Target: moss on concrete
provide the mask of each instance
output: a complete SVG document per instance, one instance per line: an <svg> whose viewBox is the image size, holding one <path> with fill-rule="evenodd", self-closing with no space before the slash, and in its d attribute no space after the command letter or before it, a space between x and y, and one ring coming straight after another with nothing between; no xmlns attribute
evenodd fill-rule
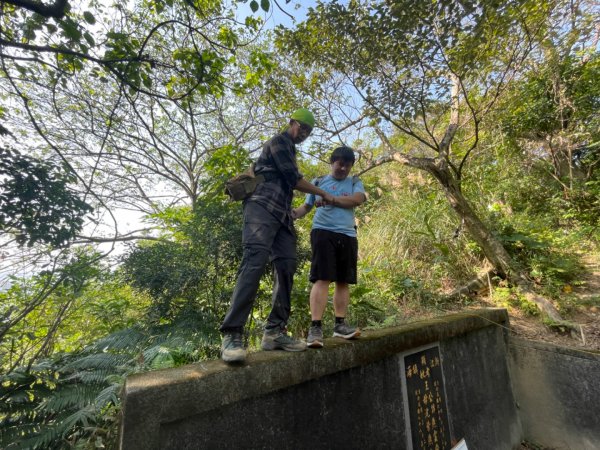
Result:
<svg viewBox="0 0 600 450"><path fill-rule="evenodd" d="M394 327L365 331L360 339L349 341L338 338L326 338L324 349L293 353L276 351L250 353L244 365L234 366L228 365L219 360L207 361L176 368L138 374L128 377L123 390L124 415L122 425L122 447L127 448L126 442L137 442L136 448L144 448L145 441L150 449L161 423L172 422L235 402L259 396L337 372L372 363L409 349L458 336L483 328L496 325L507 326L508 316L505 309L484 309L467 313L455 314L439 318L425 320Z"/></svg>

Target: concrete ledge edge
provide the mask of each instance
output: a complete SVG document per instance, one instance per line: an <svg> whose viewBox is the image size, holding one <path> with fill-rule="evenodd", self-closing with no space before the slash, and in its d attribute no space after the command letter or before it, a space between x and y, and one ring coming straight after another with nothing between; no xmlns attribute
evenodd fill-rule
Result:
<svg viewBox="0 0 600 450"><path fill-rule="evenodd" d="M514 337L510 337L508 341L509 347L523 347L530 348L542 351L546 351L554 353L558 353L569 356L586 359L597 361L600 361L600 351L585 349L574 347L566 347L554 344L548 342L528 340Z"/></svg>
<svg viewBox="0 0 600 450"><path fill-rule="evenodd" d="M371 363L404 351L460 335L489 326L508 326L508 315L505 309L492 308L471 311L414 322L395 327L364 331L360 339L349 341L337 338L326 339L324 349L295 353L262 351L249 354L246 363L241 366L230 366L219 360L207 361L171 369L167 369L133 375L127 378L123 391L123 408L127 410L125 420L133 422L145 421L141 416L148 417L150 411L154 411L152 422L165 423L176 421L182 418L202 413L227 404L258 396L340 371Z"/></svg>

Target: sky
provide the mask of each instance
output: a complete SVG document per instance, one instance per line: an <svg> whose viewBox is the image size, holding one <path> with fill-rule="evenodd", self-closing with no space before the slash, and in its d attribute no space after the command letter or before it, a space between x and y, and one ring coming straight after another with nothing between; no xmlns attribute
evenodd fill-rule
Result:
<svg viewBox="0 0 600 450"><path fill-rule="evenodd" d="M279 25L290 27L294 27L294 19L298 23L304 19L309 8L315 6L317 2L314 0L292 0L286 3L286 0L277 0L277 3L271 0L271 8L268 13L260 9L254 14L250 7L251 0L248 0L244 3L239 2L238 11L238 19L242 20L249 15L256 15L264 19L267 28L274 28ZM260 0L257 1L260 5Z"/></svg>

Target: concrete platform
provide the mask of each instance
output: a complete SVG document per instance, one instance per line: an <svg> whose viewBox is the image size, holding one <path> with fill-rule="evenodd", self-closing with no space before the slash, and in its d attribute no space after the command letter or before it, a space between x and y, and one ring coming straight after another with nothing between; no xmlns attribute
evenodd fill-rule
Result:
<svg viewBox="0 0 600 450"><path fill-rule="evenodd" d="M351 341L334 338L325 340L325 348L298 353L274 352L252 352L243 366L230 366L218 360L130 376L123 390L123 414L120 447L127 450L225 448L329 449L334 448L384 448L407 449L416 448L415 443L436 439L445 432L452 443L464 438L471 449L508 449L517 447L523 435L512 388L507 357L507 312L501 309L488 309L407 324L402 326L364 332L360 339ZM407 358L427 348L434 348L441 358L441 378L436 379L446 390L441 407L447 415L447 426L425 418L431 411L423 392L431 387L434 379L425 374L418 389L407 381ZM419 405L409 402L409 398L420 399Z"/></svg>

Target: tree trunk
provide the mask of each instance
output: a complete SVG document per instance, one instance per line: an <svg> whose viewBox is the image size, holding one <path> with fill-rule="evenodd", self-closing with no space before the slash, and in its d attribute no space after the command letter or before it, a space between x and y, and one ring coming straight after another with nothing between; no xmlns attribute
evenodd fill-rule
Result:
<svg viewBox="0 0 600 450"><path fill-rule="evenodd" d="M476 214L462 193L456 180L453 176L444 160L440 158L432 161L433 163L424 168L439 181L450 204L460 218L468 233L482 249L483 253L499 274L504 276L517 285L526 299L536 304L538 308L552 320L556 322L564 322L559 312L551 302L535 293L531 282L525 274L519 272L515 267L514 262L502 244L488 229Z"/></svg>
<svg viewBox="0 0 600 450"><path fill-rule="evenodd" d="M464 224L466 230L469 234L482 249L486 257L500 275L509 277L514 271L514 264L510 256L500 241L494 235L490 233L486 226L475 213L467 200L463 195L456 181L445 163L440 158L426 170L433 175L440 183L451 206Z"/></svg>

